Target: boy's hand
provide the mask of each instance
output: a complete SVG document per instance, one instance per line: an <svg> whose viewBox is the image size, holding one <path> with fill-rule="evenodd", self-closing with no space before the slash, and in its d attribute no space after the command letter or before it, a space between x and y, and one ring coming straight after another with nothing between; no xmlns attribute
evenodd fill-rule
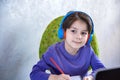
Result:
<svg viewBox="0 0 120 80"><path fill-rule="evenodd" d="M69 75L65 74L55 75L51 74L48 79L49 80L71 80Z"/></svg>
<svg viewBox="0 0 120 80"><path fill-rule="evenodd" d="M87 76L82 79L84 80L94 80L93 76Z"/></svg>

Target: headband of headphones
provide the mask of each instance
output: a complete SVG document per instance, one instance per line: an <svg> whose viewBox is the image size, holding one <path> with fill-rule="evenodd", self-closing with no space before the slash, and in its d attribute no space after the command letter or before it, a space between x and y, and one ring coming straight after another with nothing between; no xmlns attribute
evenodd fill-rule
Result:
<svg viewBox="0 0 120 80"><path fill-rule="evenodd" d="M92 20L90 16L87 14L83 12L79 11L71 11L67 13L63 18L60 24L60 26L58 30L58 37L61 39L65 38L64 37L64 31L62 27L63 25L63 23L66 19L68 17L72 14L76 12L83 13L87 15L90 19L92 24L92 29L90 33L90 36L87 43L90 44L90 43L92 40L92 39L94 32L94 25Z"/></svg>

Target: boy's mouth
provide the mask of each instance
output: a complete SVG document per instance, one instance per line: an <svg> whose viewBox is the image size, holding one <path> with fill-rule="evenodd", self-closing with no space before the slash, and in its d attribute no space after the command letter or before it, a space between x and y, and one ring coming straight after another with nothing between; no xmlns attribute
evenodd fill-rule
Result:
<svg viewBox="0 0 120 80"><path fill-rule="evenodd" d="M83 42L81 41L82 42L72 41L77 44L81 44Z"/></svg>

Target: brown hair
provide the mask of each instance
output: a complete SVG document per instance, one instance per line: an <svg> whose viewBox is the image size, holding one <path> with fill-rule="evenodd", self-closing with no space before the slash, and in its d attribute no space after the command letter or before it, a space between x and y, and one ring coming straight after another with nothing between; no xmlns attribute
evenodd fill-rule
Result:
<svg viewBox="0 0 120 80"><path fill-rule="evenodd" d="M64 30L65 32L66 30L66 29L70 28L70 27L73 23L74 22L77 20L81 20L85 22L87 24L87 28L89 35L92 29L93 24L92 23L91 19L86 13L80 12L75 12L71 14L65 19L65 20L62 25L62 27Z"/></svg>

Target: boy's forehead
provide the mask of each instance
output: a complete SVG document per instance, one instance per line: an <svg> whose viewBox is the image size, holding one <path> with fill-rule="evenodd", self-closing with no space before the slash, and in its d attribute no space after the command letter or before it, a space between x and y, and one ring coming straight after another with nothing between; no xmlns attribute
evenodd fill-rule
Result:
<svg viewBox="0 0 120 80"><path fill-rule="evenodd" d="M74 21L71 25L72 26L87 26L87 25L84 21L78 20Z"/></svg>
<svg viewBox="0 0 120 80"><path fill-rule="evenodd" d="M80 25L76 26L77 25L73 25L69 28L72 29L83 30L87 30L87 26Z"/></svg>
<svg viewBox="0 0 120 80"><path fill-rule="evenodd" d="M85 29L83 28L79 28L72 26L74 27L69 28L72 29L74 29L80 31L88 31L86 27Z"/></svg>

